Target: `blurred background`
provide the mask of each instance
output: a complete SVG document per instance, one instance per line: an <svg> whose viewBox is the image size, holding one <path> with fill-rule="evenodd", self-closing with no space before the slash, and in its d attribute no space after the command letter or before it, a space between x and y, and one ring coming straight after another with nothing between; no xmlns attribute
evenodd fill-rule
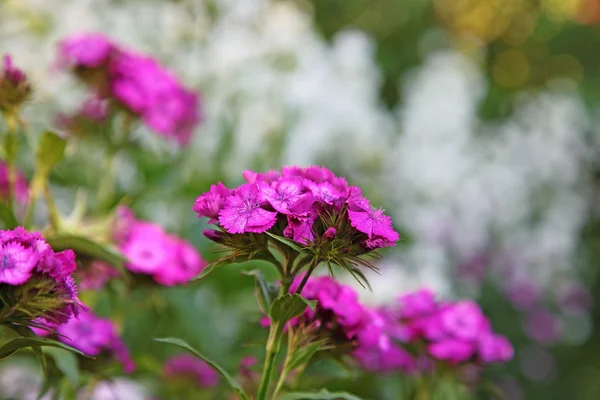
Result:
<svg viewBox="0 0 600 400"><path fill-rule="evenodd" d="M202 236L204 225L190 209L196 196L220 179L228 186L241 183L244 169L267 170L290 164L324 164L360 187L373 203L386 209L403 236L400 246L382 253L381 274L370 276L373 292L357 287L366 303L385 304L402 292L426 286L436 290L441 298L473 297L481 303L497 331L508 336L517 348L513 362L489 372L507 399L600 399L600 295L599 153L600 59L600 0L585 0L0 0L0 53L9 53L35 84L34 100L24 112L28 125L36 131L53 124L57 113L76 110L87 93L73 78L52 68L57 41L71 33L98 31L131 48L153 55L202 95L204 120L189 147L179 151L139 128L140 147L118 157L119 192L131 194L132 206L139 216L157 222L191 240L208 260L215 258L214 249ZM147 385L172 349L151 342L151 337L179 335L231 369L236 369L240 355L261 354L258 309L252 301L253 279L240 276L241 265L220 269L202 283L174 288L141 288L128 295L124 305L114 301L120 282L85 300L101 315L114 317L140 367L132 379ZM102 154L94 152L92 140L88 151L73 153L54 175L55 190L67 212L76 187L92 187L102 173ZM359 381L340 372L326 387L340 387L369 399L395 399L398 376L365 376ZM16 381L6 371L0 373L0 389Z"/></svg>

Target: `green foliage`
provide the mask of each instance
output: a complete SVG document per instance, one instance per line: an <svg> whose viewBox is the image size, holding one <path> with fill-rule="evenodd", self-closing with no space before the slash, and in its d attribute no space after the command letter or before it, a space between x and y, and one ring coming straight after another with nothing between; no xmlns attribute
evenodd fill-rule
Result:
<svg viewBox="0 0 600 400"><path fill-rule="evenodd" d="M292 393L288 393L283 396L281 400L363 400L358 397L348 393L342 392L330 392L324 389L317 393L301 392Z"/></svg>
<svg viewBox="0 0 600 400"><path fill-rule="evenodd" d="M197 351L184 341L180 339L176 338L156 338L155 341L172 344L182 348L188 351L197 357L203 360L220 374L224 378L234 391L241 400L249 400L248 396L240 385L222 368L218 364Z"/></svg>

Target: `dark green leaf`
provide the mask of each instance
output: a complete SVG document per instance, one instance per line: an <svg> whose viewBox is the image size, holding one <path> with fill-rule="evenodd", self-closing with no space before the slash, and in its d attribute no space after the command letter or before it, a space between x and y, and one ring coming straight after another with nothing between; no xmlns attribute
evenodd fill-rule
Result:
<svg viewBox="0 0 600 400"><path fill-rule="evenodd" d="M296 349L295 350L286 368L291 371L309 362L313 355L324 348L327 341L328 340L324 339L309 344L309 345Z"/></svg>
<svg viewBox="0 0 600 400"><path fill-rule="evenodd" d="M71 234L59 234L57 235L48 235L46 239L53 249L57 251L67 249L71 249L77 253L101 260L117 268L122 272L125 273L124 263L126 262L125 257L113 246L95 242L83 236Z"/></svg>
<svg viewBox="0 0 600 400"><path fill-rule="evenodd" d="M244 400L248 400L249 398L242 388L226 371L213 361L203 355L197 351L184 341L178 338L156 338L155 341L172 344L180 347L190 352L207 363L221 375L229 384L236 393L240 399Z"/></svg>
<svg viewBox="0 0 600 400"><path fill-rule="evenodd" d="M242 274L255 277L255 284L256 294L260 309L264 314L268 314L271 305L273 301L278 295L279 290L277 286L266 281L261 271L257 270L253 270L249 271L244 271Z"/></svg>
<svg viewBox="0 0 600 400"><path fill-rule="evenodd" d="M79 367L77 358L72 352L68 351L58 348L46 348L45 353L49 355L53 358L55 363L57 367L71 382L73 386L77 386L79 379Z"/></svg>
<svg viewBox="0 0 600 400"><path fill-rule="evenodd" d="M62 160L67 141L51 131L47 131L42 134L35 152L36 166L38 170L45 176L47 175L56 164Z"/></svg>
<svg viewBox="0 0 600 400"><path fill-rule="evenodd" d="M24 338L17 338L13 339L7 343L0 347L0 360L6 358L10 356L17 351L23 348L30 347L41 346L45 346L56 347L71 351L86 357L89 357L78 350L74 348L57 341L49 339L38 337L28 337Z"/></svg>
<svg viewBox="0 0 600 400"><path fill-rule="evenodd" d="M229 264L233 262L229 260L220 260L209 264L204 268L200 274L199 274L190 280L192 281L201 280L207 277L213 270L218 268Z"/></svg>
<svg viewBox="0 0 600 400"><path fill-rule="evenodd" d="M351 394L344 392L329 392L326 390L322 390L317 393L301 392L289 393L284 395L280 400L361 400L360 398Z"/></svg>
<svg viewBox="0 0 600 400"><path fill-rule="evenodd" d="M283 326L291 319L300 316L305 311L307 306L314 310L317 304L315 300L311 301L304 299L300 294L290 294L288 293L275 299L271 305L269 313L270 318L273 323L278 323Z"/></svg>
<svg viewBox="0 0 600 400"><path fill-rule="evenodd" d="M290 240L284 237L270 233L271 232L266 232L267 236L268 235L272 238L286 245L299 253L304 254L312 254L309 250L303 247L296 242L292 240Z"/></svg>

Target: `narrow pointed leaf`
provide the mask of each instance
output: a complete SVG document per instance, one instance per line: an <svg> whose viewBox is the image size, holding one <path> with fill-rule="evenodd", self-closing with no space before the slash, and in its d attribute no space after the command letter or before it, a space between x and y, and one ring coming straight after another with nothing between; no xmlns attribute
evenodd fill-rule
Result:
<svg viewBox="0 0 600 400"><path fill-rule="evenodd" d="M79 365L77 357L71 352L63 349L57 348L46 348L45 353L49 355L53 358L55 363L57 367L62 373L65 376L69 379L73 386L77 386L79 379Z"/></svg>
<svg viewBox="0 0 600 400"><path fill-rule="evenodd" d="M13 339L7 343L0 347L0 360L6 358L10 356L17 351L23 348L30 347L41 346L45 346L56 347L71 351L81 355L90 358L79 350L69 346L57 341L49 339L37 337L25 337L23 338L17 338Z"/></svg>
<svg viewBox="0 0 600 400"><path fill-rule="evenodd" d="M358 397L354 395L344 392L329 392L326 390L322 390L317 393L303 392L299 392L289 393L283 396L280 400L363 400Z"/></svg>
<svg viewBox="0 0 600 400"><path fill-rule="evenodd" d="M264 232L272 238L286 245L296 251L302 254L312 254L309 250L303 247L296 242L294 241L278 235L273 234L269 232Z"/></svg>
<svg viewBox="0 0 600 400"><path fill-rule="evenodd" d="M191 281L202 280L205 278L214 270L221 267L234 262L227 260L220 260L209 264L201 271L202 272L190 280Z"/></svg>
<svg viewBox="0 0 600 400"><path fill-rule="evenodd" d="M181 339L177 338L156 338L153 340L160 342L172 344L182 348L190 352L196 356L204 361L214 369L228 382L231 387L235 392L240 399L245 400L249 400L248 396L240 385L222 368L219 365L196 350L187 343Z"/></svg>

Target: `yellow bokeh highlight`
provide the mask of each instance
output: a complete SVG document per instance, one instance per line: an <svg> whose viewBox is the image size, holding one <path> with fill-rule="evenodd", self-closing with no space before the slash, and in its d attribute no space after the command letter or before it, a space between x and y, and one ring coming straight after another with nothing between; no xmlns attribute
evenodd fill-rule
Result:
<svg viewBox="0 0 600 400"><path fill-rule="evenodd" d="M522 51L512 49L508 49L498 54L493 61L492 66L492 77L498 84L507 88L517 88L524 85L530 77L531 69L528 59Z"/></svg>

